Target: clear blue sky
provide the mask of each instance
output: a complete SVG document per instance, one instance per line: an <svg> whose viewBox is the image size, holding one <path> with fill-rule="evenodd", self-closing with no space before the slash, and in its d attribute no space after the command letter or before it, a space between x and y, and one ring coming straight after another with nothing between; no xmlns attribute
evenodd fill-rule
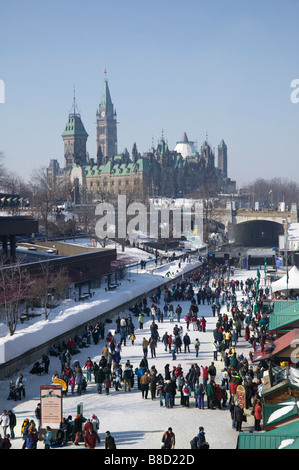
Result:
<svg viewBox="0 0 299 470"><path fill-rule="evenodd" d="M298 179L299 105L291 102L291 81L299 77L299 2L295 0L102 0L10 0L1 2L0 19L0 78L5 84L5 103L0 105L0 151L4 151L6 167L28 180L33 169L48 165L52 157L64 165L62 133L72 104L73 90L75 85L78 108L89 136L87 147L91 157L95 157L95 130L96 112L101 97L105 67L112 98L118 117L118 152L127 147L130 153L135 141L139 152L143 153L159 140L163 131L171 150L184 133L200 147L207 133L210 144L216 148L223 137L228 146L229 158L228 169L230 178L237 180L238 187L259 177Z"/></svg>

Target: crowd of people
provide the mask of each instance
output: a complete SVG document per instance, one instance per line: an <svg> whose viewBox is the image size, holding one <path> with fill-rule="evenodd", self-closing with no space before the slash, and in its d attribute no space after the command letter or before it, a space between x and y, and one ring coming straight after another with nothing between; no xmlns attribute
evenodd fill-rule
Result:
<svg viewBox="0 0 299 470"><path fill-rule="evenodd" d="M106 336L103 325L97 323L94 327L89 321L83 337L70 338L66 344L52 346L50 354L59 358L61 369L53 371L52 380L59 377L66 385L64 396L87 393L89 383L94 382L98 394L109 395L110 391L123 392L139 391L142 399L156 400L161 407L172 408L176 406L203 409L229 409L233 428L241 432L245 413L237 399L237 387L242 384L246 392L245 409L253 408L255 420L255 430L261 430L261 402L257 389L262 377L262 370L254 370L245 356L237 350L241 336L251 344L262 343L266 330L265 319L262 314L263 299L266 294L262 289L256 290L255 278L244 281L227 280L225 265L213 267L204 262L199 269L185 279L162 292L158 288L156 295L150 299L145 296L125 315L116 317L116 330L109 330ZM82 415L77 415L73 422L70 416L61 423L61 432L56 441L61 444L71 441L76 445L83 441L89 449L100 443L97 430L89 419L85 424ZM206 333L206 318L200 313L201 305L209 305L216 322L212 339L213 359L209 366L200 364L200 333ZM126 358L125 348L129 340L138 350L140 343L135 344L137 331L142 334L144 323L150 318L150 336L144 335L141 342L140 361L134 365ZM74 356L93 343L98 344L101 339L104 343L99 361L95 361L89 356L81 363ZM21 373L16 384L11 381L8 399L19 399L25 396L25 379ZM148 361L168 352L170 360L166 360L164 368L160 371ZM35 434L35 422L31 423L30 431L24 429L26 448L31 448ZM43 437L46 449L53 445L50 428ZM208 448L205 440L197 436L192 441L193 446ZM183 364L184 354L195 354L192 365ZM170 329L160 336L159 327L166 322ZM43 373L49 373L49 357L42 360L45 365ZM190 334L195 332L196 338L191 342ZM112 446L111 435L106 437ZM134 323L135 316L138 328Z"/></svg>

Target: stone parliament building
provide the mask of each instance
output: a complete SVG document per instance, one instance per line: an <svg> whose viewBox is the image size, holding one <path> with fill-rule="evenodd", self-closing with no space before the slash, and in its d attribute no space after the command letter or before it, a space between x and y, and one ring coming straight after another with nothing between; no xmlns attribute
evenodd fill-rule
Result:
<svg viewBox="0 0 299 470"><path fill-rule="evenodd" d="M96 115L96 158L90 158L87 151L87 144L88 136L77 108L75 98L62 137L64 144L64 165L62 169L57 160L51 160L47 171L48 179L53 187L61 185L69 189L74 204L81 204L96 200L104 200L117 197L118 194L124 194L133 193L135 199L143 200L149 197L165 197L169 198L188 197L204 197L203 191L208 195L220 193L232 193L236 191L236 182L228 178L227 169L228 164L227 147L223 139L218 146L217 165L215 167L215 152L206 139L198 152L195 146L184 133L181 141L177 142L174 150L170 150L163 135L156 148L152 147L149 151L140 155L135 142L130 155L126 148L122 153L118 153L117 144L117 117L111 97L107 79L105 77L101 100Z"/></svg>

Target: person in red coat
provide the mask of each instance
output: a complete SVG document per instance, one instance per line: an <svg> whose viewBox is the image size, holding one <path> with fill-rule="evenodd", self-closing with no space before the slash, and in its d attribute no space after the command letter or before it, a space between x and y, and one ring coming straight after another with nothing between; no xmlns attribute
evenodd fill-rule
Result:
<svg viewBox="0 0 299 470"><path fill-rule="evenodd" d="M74 342L73 338L70 338L67 343L67 349L69 349L72 354L73 352L74 348L75 350L76 345L75 340Z"/></svg>
<svg viewBox="0 0 299 470"><path fill-rule="evenodd" d="M261 427L260 424L262 417L262 407L261 402L258 398L254 407L255 428L255 431L261 431Z"/></svg>
<svg viewBox="0 0 299 470"><path fill-rule="evenodd" d="M215 401L216 401L215 405L220 409L221 409L221 402L223 395L223 391L221 387L217 384L216 384L214 388Z"/></svg>
<svg viewBox="0 0 299 470"><path fill-rule="evenodd" d="M236 382L232 381L231 381L229 385L229 389L231 397L231 402L233 402L234 404L236 396L236 392L238 385Z"/></svg>
<svg viewBox="0 0 299 470"><path fill-rule="evenodd" d="M189 331L189 326L191 319L190 315L188 312L185 318L187 327L187 331Z"/></svg>
<svg viewBox="0 0 299 470"><path fill-rule="evenodd" d="M206 389L209 375L208 372L208 367L206 366L201 366L202 370L203 385L204 389Z"/></svg>
<svg viewBox="0 0 299 470"><path fill-rule="evenodd" d="M244 338L246 342L247 341L250 339L250 330L248 325L246 325L245 330L245 334Z"/></svg>
<svg viewBox="0 0 299 470"><path fill-rule="evenodd" d="M90 424L87 431L84 436L84 441L88 448L89 449L94 449L96 446L97 441L100 445L100 439L96 431L94 431L92 424L91 422Z"/></svg>

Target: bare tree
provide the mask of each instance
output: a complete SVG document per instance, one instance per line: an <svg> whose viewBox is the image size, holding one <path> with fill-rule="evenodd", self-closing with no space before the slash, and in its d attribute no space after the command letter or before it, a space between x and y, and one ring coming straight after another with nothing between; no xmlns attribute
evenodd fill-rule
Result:
<svg viewBox="0 0 299 470"><path fill-rule="evenodd" d="M4 316L10 335L12 336L16 329L18 322L20 305L28 298L28 290L30 287L30 277L27 271L21 267L21 262L18 261L12 265L4 266L4 260L1 260L0 265L0 313Z"/></svg>
<svg viewBox="0 0 299 470"><path fill-rule="evenodd" d="M6 167L5 169L4 161L5 157L3 152L0 152L0 189L4 189L4 183L7 172Z"/></svg>
<svg viewBox="0 0 299 470"><path fill-rule="evenodd" d="M292 203L299 203L299 186L297 182L281 178L274 178L267 180L263 178L258 178L253 182L246 185L240 190L240 194L247 194L252 201L252 207L254 206L254 202L258 201L261 207L264 207L272 209L277 209L279 202L285 202L290 209Z"/></svg>
<svg viewBox="0 0 299 470"><path fill-rule="evenodd" d="M33 182L31 187L32 191L33 204L36 209L38 218L41 225L45 227L45 232L46 240L48 239L49 231L49 224L53 210L58 203L65 198L65 189L64 184L60 187L53 185L53 181L48 177L47 170L45 167L39 167L41 168L33 170L32 179Z"/></svg>
<svg viewBox="0 0 299 470"><path fill-rule="evenodd" d="M48 319L52 309L59 305L60 301L64 296L67 290L69 284L66 269L61 267L57 272L49 263L40 263L40 271L32 282L30 290L30 296L31 300L36 305L42 308L46 320Z"/></svg>

